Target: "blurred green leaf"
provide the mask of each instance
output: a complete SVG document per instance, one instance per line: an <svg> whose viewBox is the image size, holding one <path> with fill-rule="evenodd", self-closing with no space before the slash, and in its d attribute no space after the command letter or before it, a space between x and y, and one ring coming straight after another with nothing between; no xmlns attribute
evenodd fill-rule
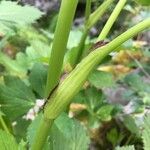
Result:
<svg viewBox="0 0 150 150"><path fill-rule="evenodd" d="M12 124L12 123L8 118L2 111L0 107L0 129L7 130L11 133L13 133Z"/></svg>
<svg viewBox="0 0 150 150"><path fill-rule="evenodd" d="M124 146L122 147L117 147L116 150L135 150L134 146Z"/></svg>
<svg viewBox="0 0 150 150"><path fill-rule="evenodd" d="M150 84L148 83L146 83L143 81L141 76L137 74L128 74L125 78L124 80L127 84L131 86L132 88L133 89L140 92L140 91L143 92L147 92L145 91L150 92Z"/></svg>
<svg viewBox="0 0 150 150"><path fill-rule="evenodd" d="M142 81L139 75L137 74L130 74L125 77L125 82L135 89L142 90L143 90L144 86Z"/></svg>
<svg viewBox="0 0 150 150"><path fill-rule="evenodd" d="M33 23L43 15L43 13L38 10L38 9L28 5L29 6L22 6L18 4L16 3L18 2L5 1L1 1L0 6L0 19L1 23L3 21L22 24L26 23L27 24Z"/></svg>
<svg viewBox="0 0 150 150"><path fill-rule="evenodd" d="M69 49L74 48L72 47L77 47L80 41L82 34L82 32L78 30L72 30L70 33L68 42L67 47Z"/></svg>
<svg viewBox="0 0 150 150"><path fill-rule="evenodd" d="M26 150L27 148L26 147L27 143L22 140L21 141L18 146L18 150Z"/></svg>
<svg viewBox="0 0 150 150"><path fill-rule="evenodd" d="M19 64L18 61L13 60L9 57L4 54L5 53L0 52L0 64L2 64L5 68L7 71L8 72L11 74L16 75L22 76L23 75L26 73L27 68L25 67L26 61L23 60L25 59L22 59L22 57L19 58L20 60ZM25 62L25 64L21 62L25 61L23 62Z"/></svg>
<svg viewBox="0 0 150 150"><path fill-rule="evenodd" d="M31 44L32 45L31 43L34 42L35 44L37 40L38 41L42 43L45 43L47 45L50 41L51 39L52 41L53 37L49 37L45 36L46 35L42 32L44 32L43 30L41 31L37 30L37 28L35 28L32 26L24 26L18 29L17 27L17 34L16 36L20 37L24 40ZM49 33L50 35L53 33ZM46 30L45 32L47 33Z"/></svg>
<svg viewBox="0 0 150 150"><path fill-rule="evenodd" d="M42 57L46 57L44 58L50 57L51 49L49 44L48 46L48 43L43 42L39 40L33 40L32 42L31 40L31 45L32 47L35 51L36 52L35 55L36 57L36 54Z"/></svg>
<svg viewBox="0 0 150 150"><path fill-rule="evenodd" d="M95 89L97 88L92 87L85 90L85 103L87 106L89 110L89 111L93 111L94 112L96 108L98 108L103 104L103 100L104 98L102 92L102 91Z"/></svg>
<svg viewBox="0 0 150 150"><path fill-rule="evenodd" d="M98 109L97 114L100 120L101 119L103 121L108 121L112 119L112 115L114 107L113 105L106 105L102 106Z"/></svg>
<svg viewBox="0 0 150 150"><path fill-rule="evenodd" d="M124 124L130 132L138 136L139 138L140 136L140 131L137 125L136 124L135 119L131 116L124 116L124 119L123 120Z"/></svg>
<svg viewBox="0 0 150 150"><path fill-rule="evenodd" d="M142 135L144 146L144 150L149 150L150 148L150 141L149 143L150 137L150 116L148 113L148 117L147 115L144 119L144 130Z"/></svg>
<svg viewBox="0 0 150 150"><path fill-rule="evenodd" d="M107 134L108 135L106 135L109 142L111 142L111 143L114 147L117 143L118 142L119 134L116 128L112 128Z"/></svg>
<svg viewBox="0 0 150 150"><path fill-rule="evenodd" d="M80 90L80 91L72 100L72 102L77 103L81 103L82 104L86 102L85 91L86 90Z"/></svg>
<svg viewBox="0 0 150 150"><path fill-rule="evenodd" d="M64 113L58 117L55 121L51 129L49 136L49 142L48 144L48 140L45 145L48 145L43 149L45 150L47 147L47 150L51 149L52 150L75 150L73 149L80 150L87 150L89 142L89 139L84 128L80 125L80 123L73 119L71 119ZM35 119L29 127L28 129L27 138L29 142L30 146L32 144L33 140L34 137L42 116L42 114Z"/></svg>
<svg viewBox="0 0 150 150"><path fill-rule="evenodd" d="M13 126L13 132L18 143L19 141L20 143L20 139L26 139L26 135L27 129L29 125L29 124L32 122L23 118L18 118L14 121L16 121L16 125Z"/></svg>
<svg viewBox="0 0 150 150"><path fill-rule="evenodd" d="M6 23L2 22L4 23L0 22L0 33L5 34L3 35L7 35L9 33L14 33L14 25L7 22Z"/></svg>
<svg viewBox="0 0 150 150"><path fill-rule="evenodd" d="M0 149L3 150L18 150L18 146L16 142L14 137L10 134L5 132L5 131L0 130Z"/></svg>
<svg viewBox="0 0 150 150"><path fill-rule="evenodd" d="M143 99L143 103L146 105L150 105L150 93L144 93Z"/></svg>
<svg viewBox="0 0 150 150"><path fill-rule="evenodd" d="M35 98L34 94L33 94L31 89L22 81L17 77L11 76L6 76L4 77L5 85L0 85L0 100L2 107L1 107L3 111L10 119L14 119L25 114L33 105L34 107Z"/></svg>
<svg viewBox="0 0 150 150"><path fill-rule="evenodd" d="M69 117L65 114L63 114L57 119L56 120L54 126L52 128L50 135L50 149L55 150L75 150L73 149L80 150L86 150L88 149L89 139L84 128L80 125L80 123L73 119L67 118Z"/></svg>
<svg viewBox="0 0 150 150"><path fill-rule="evenodd" d="M25 54L30 64L32 64L36 62L44 62L48 63L48 61L50 56L51 50L50 46L45 43L38 40L31 42L31 46L27 47L26 52Z"/></svg>
<svg viewBox="0 0 150 150"><path fill-rule="evenodd" d="M145 6L149 6L150 5L150 1L148 0L136 0L137 2Z"/></svg>
<svg viewBox="0 0 150 150"><path fill-rule="evenodd" d="M35 101L35 97L30 87L29 87L19 78L15 76L11 76L7 75L9 76L4 76L4 81L6 86L14 90L16 90L17 96L17 94L21 96L19 97L23 97L21 98L26 97L24 98L32 102Z"/></svg>
<svg viewBox="0 0 150 150"><path fill-rule="evenodd" d="M25 68L26 70L32 67L33 64L37 62L43 62L45 63L46 62L47 64L50 56L51 49L48 44L47 44L44 42L37 40L33 41L31 41L31 46L29 46L26 48L26 52L24 53L21 52L17 54L15 63L20 65L19 66L22 68Z"/></svg>
<svg viewBox="0 0 150 150"><path fill-rule="evenodd" d="M46 83L47 75L47 70L46 66L43 65L39 63L36 63L33 67L29 76L29 80L31 84L31 86L35 92L39 95L40 95L41 98L44 98L44 92Z"/></svg>
<svg viewBox="0 0 150 150"><path fill-rule="evenodd" d="M67 51L66 55L65 56L64 63L65 65L69 64L73 67L75 65L78 54L79 48L78 46L76 47L74 47ZM84 47L84 49L89 49L91 46L91 44L85 44Z"/></svg>
<svg viewBox="0 0 150 150"><path fill-rule="evenodd" d="M39 62L44 62L48 63L48 62L50 55L51 49L48 44L47 44L41 41L37 40L32 42L31 41L31 46L28 46L25 53L21 52L17 53L16 58L15 60L12 59L4 54L5 53L0 52L0 64L2 64L10 74L20 76L25 76L29 68L30 69L34 63Z"/></svg>
<svg viewBox="0 0 150 150"><path fill-rule="evenodd" d="M89 82L94 86L98 88L100 88L111 87L114 83L112 74L107 72L99 71L95 70L95 72L94 70L88 78Z"/></svg>

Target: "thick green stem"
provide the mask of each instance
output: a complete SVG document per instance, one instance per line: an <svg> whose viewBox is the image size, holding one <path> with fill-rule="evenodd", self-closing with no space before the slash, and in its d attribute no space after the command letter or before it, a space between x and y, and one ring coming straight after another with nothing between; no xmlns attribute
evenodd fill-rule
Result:
<svg viewBox="0 0 150 150"><path fill-rule="evenodd" d="M105 46L99 48L91 53L84 59L83 59L81 63L77 65L77 66L69 75L59 86L57 90L53 93L46 106L45 106L43 119L41 123L40 127L37 132L37 134L32 147L32 150L41 150L42 146L48 135L48 132L54 119L58 117L62 111L64 111L66 107L70 102L73 97L77 94L82 86L86 80L89 74L97 64L99 64L101 60L123 43L134 36L138 33L150 27L150 18L136 25L116 38L111 42Z"/></svg>
<svg viewBox="0 0 150 150"><path fill-rule="evenodd" d="M100 34L97 40L100 41L100 40L104 40L107 36L111 28L119 15L127 0L119 0L119 1L112 13L105 25Z"/></svg>
<svg viewBox="0 0 150 150"><path fill-rule="evenodd" d="M36 136L33 142L33 145L31 146L31 150L42 150L43 147L47 139L47 137L49 133L50 128L53 123L53 120L47 119L46 120L43 116L39 127L37 131Z"/></svg>
<svg viewBox="0 0 150 150"><path fill-rule="evenodd" d="M66 50L67 43L70 31L70 30L75 12L77 6L78 0L62 0L61 6L60 10L57 24L55 33L54 38L51 55L50 58L48 72L47 82L46 87L46 91L45 96L48 97L49 93L54 89L57 84L58 84L61 72L63 61Z"/></svg>
<svg viewBox="0 0 150 150"><path fill-rule="evenodd" d="M108 44L107 45L100 48L99 48L91 53L84 59L82 61L69 75L60 85L56 91L53 94L47 104L45 108L44 114L45 118L54 119L58 117L58 116L65 108L70 102L74 95L77 94L82 86L86 80L89 74L96 65L100 63L101 60L105 57L111 52L115 50L116 48L129 39L145 29L150 27L150 18L136 25L116 38Z"/></svg>

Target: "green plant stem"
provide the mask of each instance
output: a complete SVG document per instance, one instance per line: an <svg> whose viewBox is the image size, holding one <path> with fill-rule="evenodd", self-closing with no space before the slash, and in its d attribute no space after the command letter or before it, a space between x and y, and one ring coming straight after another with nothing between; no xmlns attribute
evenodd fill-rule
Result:
<svg viewBox="0 0 150 150"><path fill-rule="evenodd" d="M111 28L119 15L125 4L127 0L119 0L119 1L112 13L109 18L101 32L97 40L100 41L100 40L104 40L107 36Z"/></svg>
<svg viewBox="0 0 150 150"><path fill-rule="evenodd" d="M98 20L100 20L100 19L104 13L105 13L107 9L111 4L113 1L114 0L105 0L94 12L90 15L88 20L86 24L87 29L89 29L90 31L91 27L93 27Z"/></svg>
<svg viewBox="0 0 150 150"><path fill-rule="evenodd" d="M89 32L89 31L96 22L101 19L103 15L106 11L107 9L113 1L114 0L107 0L102 3L90 16L89 14L91 10L90 11L91 4L91 0L87 0L86 6L85 23L84 28L85 28L80 41L78 49L78 53L75 63L75 65L79 63L82 59L86 53L86 50L84 50L85 41Z"/></svg>
<svg viewBox="0 0 150 150"><path fill-rule="evenodd" d="M89 32L89 31L86 27L82 35L78 48L78 52L76 60L75 65L79 63L77 62L80 62L83 57L84 53L84 47L87 36Z"/></svg>
<svg viewBox="0 0 150 150"><path fill-rule="evenodd" d="M130 54L127 50L126 52L128 55L137 65L145 75L148 79L150 79L150 75L144 68L140 62L135 58L133 58L135 57L131 55L133 54Z"/></svg>
<svg viewBox="0 0 150 150"><path fill-rule="evenodd" d="M2 116L0 116L0 121L3 128L7 133L10 133L8 127L7 129L7 125L6 125L4 120Z"/></svg>
<svg viewBox="0 0 150 150"><path fill-rule="evenodd" d="M54 35L54 39L51 54L49 64L47 80L45 96L46 96L47 98L50 93L55 87L58 84L61 73L62 66L64 57L66 50L67 43L71 27L73 19L75 12L77 6L78 0L62 0L61 6L58 18L58 20L55 33Z"/></svg>
<svg viewBox="0 0 150 150"><path fill-rule="evenodd" d="M69 75L60 85L57 90L53 93L45 108L44 115L45 118L54 119L58 117L58 116L65 108L70 102L74 95L77 94L82 86L86 80L89 74L93 69L96 65L98 65L103 58L107 56L110 52L114 51L116 48L129 39L145 29L150 27L150 18L149 18L136 25L125 32L116 38L108 44L104 46L99 48L91 53L77 65L77 66Z"/></svg>
<svg viewBox="0 0 150 150"><path fill-rule="evenodd" d="M37 131L36 136L33 142L33 145L31 146L31 150L42 150L43 147L47 139L48 133L49 135L50 128L53 123L53 120L47 119L46 120L43 116L39 127Z"/></svg>
<svg viewBox="0 0 150 150"><path fill-rule="evenodd" d="M111 42L103 47L99 48L91 53L78 64L77 66L69 75L59 86L55 92L53 93L46 106L45 105L44 113L40 128L38 130L32 148L32 150L40 150L39 147L41 148L48 134L47 132L51 126L54 119L55 119L59 116L61 112L65 110L66 106L70 103L72 98L77 94L82 86L86 80L91 71L95 68L94 67L100 63L100 61L116 48L129 39L134 36L138 33L150 27L150 18L136 25L125 32L116 38Z"/></svg>
<svg viewBox="0 0 150 150"><path fill-rule="evenodd" d="M86 0L86 4L85 15L85 25L88 20L91 13L91 0Z"/></svg>

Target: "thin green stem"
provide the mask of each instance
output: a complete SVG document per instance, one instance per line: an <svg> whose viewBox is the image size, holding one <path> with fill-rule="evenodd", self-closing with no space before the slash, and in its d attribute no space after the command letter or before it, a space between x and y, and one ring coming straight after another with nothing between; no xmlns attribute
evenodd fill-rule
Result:
<svg viewBox="0 0 150 150"><path fill-rule="evenodd" d="M54 39L52 49L49 63L48 74L47 78L46 91L45 96L48 97L49 93L54 89L57 84L58 84L61 73L62 65L63 65L63 61L66 50L67 43L71 27L73 19L75 12L77 6L78 0L62 0L61 6L58 18L58 20L55 33L54 35Z"/></svg>
<svg viewBox="0 0 150 150"><path fill-rule="evenodd" d="M86 80L89 74L93 69L96 65L100 63L104 57L106 57L109 53L113 51L119 46L126 41L134 36L138 33L150 27L150 18L136 25L125 32L116 38L108 44L104 46L99 48L91 53L84 59L77 66L69 75L60 85L57 90L53 93L45 108L44 114L45 118L54 119L61 113L70 102L74 95L77 94L82 86Z"/></svg>
<svg viewBox="0 0 150 150"><path fill-rule="evenodd" d="M93 27L97 21L101 19L102 15L106 12L107 8L110 7L110 6L113 2L113 0L105 0L94 12L90 15L88 20L86 24L87 29L91 29L91 27Z"/></svg>
<svg viewBox="0 0 150 150"><path fill-rule="evenodd" d="M97 40L100 41L100 40L104 40L107 36L111 28L119 15L125 4L127 0L119 0L119 1L112 13L105 25L100 34Z"/></svg>
<svg viewBox="0 0 150 150"><path fill-rule="evenodd" d="M43 117L42 116L41 122L36 134L35 138L33 142L33 145L31 145L31 150L42 150L43 147L47 139L47 137L49 134L50 128L53 123L53 120L46 119Z"/></svg>
<svg viewBox="0 0 150 150"><path fill-rule="evenodd" d="M77 62L80 62L83 57L84 53L84 47L87 36L89 32L89 30L85 28L85 29L82 35L78 48L78 54L76 60L75 65L79 63Z"/></svg>
<svg viewBox="0 0 150 150"><path fill-rule="evenodd" d="M96 22L101 19L103 15L106 11L107 9L113 1L114 0L107 0L102 3L91 15L89 15L90 11L91 4L91 0L87 0L86 7L85 25L84 25L85 27L83 28L85 28L79 44L78 50L78 54L76 60L75 65L79 63L86 53L86 50L84 49L85 41L89 32L89 31L93 25L95 25Z"/></svg>
<svg viewBox="0 0 150 150"><path fill-rule="evenodd" d="M86 0L86 4L85 15L85 25L88 20L91 13L91 0Z"/></svg>
<svg viewBox="0 0 150 150"><path fill-rule="evenodd" d="M0 116L0 121L3 128L7 133L10 133L8 128L6 124L5 123L4 118L3 120L2 116Z"/></svg>
<svg viewBox="0 0 150 150"><path fill-rule="evenodd" d="M150 79L150 75L144 68L140 62L135 58L133 58L135 57L131 55L133 54L130 54L127 50L126 52L129 56L138 66L145 75L145 77L146 75L148 79Z"/></svg>

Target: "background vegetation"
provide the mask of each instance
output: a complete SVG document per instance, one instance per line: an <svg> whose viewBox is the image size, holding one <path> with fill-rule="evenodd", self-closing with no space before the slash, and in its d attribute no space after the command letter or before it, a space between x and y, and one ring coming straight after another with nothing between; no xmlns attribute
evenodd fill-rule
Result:
<svg viewBox="0 0 150 150"><path fill-rule="evenodd" d="M60 83L64 80L82 59L86 57L89 53L100 46L100 42L96 45L98 35L103 45L109 43L117 36L127 29L150 16L149 0L137 0L143 4L128 0L106 37L99 36L102 29L116 5L118 1L114 1L107 9L105 12L98 11L102 14L99 20L88 22L89 18L88 12L85 13L86 1L79 0L72 27L69 31L68 19L59 26L65 28L65 32L58 32L61 42L56 45L55 49L61 48L61 52L52 54L52 45L55 45L54 32L56 31L56 27L60 5L60 1L31 1L26 0L18 2L8 1L1 1L0 4L0 150L17 150L28 149L33 145L35 136L41 120L45 105L46 97L49 99L57 87L57 83L58 79L53 80L53 76L61 76ZM86 81L79 92L74 96L64 112L54 121L50 131L48 131L48 137L44 144L43 150L88 150L115 150L143 150L141 149L150 150L149 140L150 136L150 66L150 30L146 31L137 35L117 48L118 52L112 52L91 72ZM95 12L103 0L92 0L91 12ZM70 36L66 47L63 47L64 43L63 38L67 37L67 32ZM57 60L52 61L52 56L58 54ZM48 64L53 67L53 62L59 65L54 68L50 68ZM60 57L63 50L65 51L64 59ZM73 3L68 10L69 13L74 7ZM70 22L74 15L70 13ZM47 80L49 74L51 82ZM96 14L91 17L95 18ZM60 64L63 61L62 67Z"/></svg>

